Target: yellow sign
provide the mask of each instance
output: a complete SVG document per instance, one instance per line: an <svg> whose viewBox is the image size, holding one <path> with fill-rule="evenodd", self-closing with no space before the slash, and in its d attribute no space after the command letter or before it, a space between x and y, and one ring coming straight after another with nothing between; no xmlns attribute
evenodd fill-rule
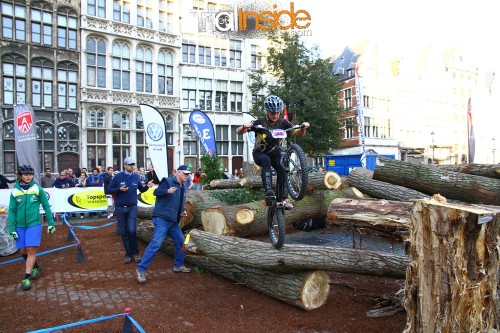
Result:
<svg viewBox="0 0 500 333"><path fill-rule="evenodd" d="M329 166L335 166L335 160L332 159L328 161Z"/></svg>
<svg viewBox="0 0 500 333"><path fill-rule="evenodd" d="M91 209L95 208L99 208L105 206L107 206L106 197L102 189L97 190L89 190L75 193L68 197L68 203L73 206L79 208Z"/></svg>
<svg viewBox="0 0 500 333"><path fill-rule="evenodd" d="M145 204L152 205L154 205L156 201L156 198L154 194L153 195L155 188L150 188L145 192L141 193L139 196L139 201Z"/></svg>

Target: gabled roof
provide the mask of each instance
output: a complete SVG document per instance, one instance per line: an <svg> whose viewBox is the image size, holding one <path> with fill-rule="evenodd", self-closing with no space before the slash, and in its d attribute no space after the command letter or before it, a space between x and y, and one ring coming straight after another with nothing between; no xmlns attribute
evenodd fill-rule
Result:
<svg viewBox="0 0 500 333"><path fill-rule="evenodd" d="M340 81L350 78L347 74L349 69L354 69L354 63L356 63L360 55L355 53L350 47L346 47L342 53L339 57L335 59L332 68L332 74L338 76Z"/></svg>

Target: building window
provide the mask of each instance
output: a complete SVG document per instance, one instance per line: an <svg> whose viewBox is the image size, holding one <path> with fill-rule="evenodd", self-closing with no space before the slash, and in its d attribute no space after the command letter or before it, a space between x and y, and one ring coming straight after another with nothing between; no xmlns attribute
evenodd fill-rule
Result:
<svg viewBox="0 0 500 333"><path fill-rule="evenodd" d="M375 138L379 137L378 122L378 120L376 119L372 119L372 137L376 137Z"/></svg>
<svg viewBox="0 0 500 333"><path fill-rule="evenodd" d="M141 112L137 112L136 115L136 144L137 167L145 167L147 164L147 155L146 157L147 148L145 135L143 118Z"/></svg>
<svg viewBox="0 0 500 333"><path fill-rule="evenodd" d="M34 3L31 10L31 42L35 44L52 45L52 13L46 4L47 9L41 8L36 8Z"/></svg>
<svg viewBox="0 0 500 333"><path fill-rule="evenodd" d="M234 40L230 40L229 56L230 60L230 67L235 68L241 68L241 57L242 53L241 48L241 41Z"/></svg>
<svg viewBox="0 0 500 333"><path fill-rule="evenodd" d="M5 2L1 2L2 24L2 37L6 39L12 39L16 40L25 41L26 39L26 13L25 6Z"/></svg>
<svg viewBox="0 0 500 333"><path fill-rule="evenodd" d="M193 0L193 5L192 9L195 10L204 10L205 6L204 8L204 0Z"/></svg>
<svg viewBox="0 0 500 333"><path fill-rule="evenodd" d="M367 137L371 137L371 118L369 117L364 117L364 136Z"/></svg>
<svg viewBox="0 0 500 333"><path fill-rule="evenodd" d="M350 109L352 106L352 101L351 88L344 90L344 108L346 109Z"/></svg>
<svg viewBox="0 0 500 333"><path fill-rule="evenodd" d="M218 80L216 81L215 94L215 110L218 111L228 111L228 96L227 81Z"/></svg>
<svg viewBox="0 0 500 333"><path fill-rule="evenodd" d="M53 63L47 60L34 59L31 63L31 80L32 90L32 103L34 107L48 108L52 108L53 100L53 87L54 67Z"/></svg>
<svg viewBox="0 0 500 333"><path fill-rule="evenodd" d="M78 80L78 69L76 65L69 63L61 63L58 67L57 71L58 89L58 108L63 109L77 111L77 102Z"/></svg>
<svg viewBox="0 0 500 333"><path fill-rule="evenodd" d="M4 173L16 173L15 166L16 157L15 154L14 128L13 122L7 122L3 124L3 135L2 139L4 164Z"/></svg>
<svg viewBox="0 0 500 333"><path fill-rule="evenodd" d="M259 46L255 45L251 45L251 53L250 57L251 61L251 69L260 69L261 67L260 50Z"/></svg>
<svg viewBox="0 0 500 333"><path fill-rule="evenodd" d="M121 42L114 42L113 45L112 55L113 57L112 61L113 63L113 89L130 90L130 47L128 44Z"/></svg>
<svg viewBox="0 0 500 333"><path fill-rule="evenodd" d="M104 18L106 17L106 0L88 0L87 3L87 14L93 16Z"/></svg>
<svg viewBox="0 0 500 333"><path fill-rule="evenodd" d="M367 108L371 108L372 107L371 102L371 98L368 96L363 96L363 107Z"/></svg>
<svg viewBox="0 0 500 333"><path fill-rule="evenodd" d="M216 139L216 144L217 154L220 155L229 155L229 136L228 132L229 130L229 126L225 125L216 125L215 131L217 132L215 133Z"/></svg>
<svg viewBox="0 0 500 333"><path fill-rule="evenodd" d="M230 110L233 112L242 112L242 101L243 97L242 88L242 82L237 82L231 81L230 84Z"/></svg>
<svg viewBox="0 0 500 333"><path fill-rule="evenodd" d="M79 152L79 129L76 125L70 124L64 124L57 127L57 131L58 143L58 152Z"/></svg>
<svg viewBox="0 0 500 333"><path fill-rule="evenodd" d="M129 112L125 111L114 111L112 117L112 125L113 131L112 135L113 151L113 166L119 169L123 168L122 161L128 156L130 156L130 144L131 130L130 116Z"/></svg>
<svg viewBox="0 0 500 333"><path fill-rule="evenodd" d="M223 67L227 66L227 51L226 40L222 39L218 39L214 40L214 65L217 66L223 66Z"/></svg>
<svg viewBox="0 0 500 333"><path fill-rule="evenodd" d="M5 56L2 58L3 98L4 104L9 105L17 105L26 104L26 84L27 68L26 59L22 57L12 56Z"/></svg>
<svg viewBox="0 0 500 333"><path fill-rule="evenodd" d="M55 151L54 130L54 126L48 123L41 122L37 124L37 133L39 153L40 165L40 170L43 170L48 167L53 170L55 159ZM78 144L78 136L77 134L76 147ZM78 129L74 126L75 127L78 135Z"/></svg>
<svg viewBox="0 0 500 333"><path fill-rule="evenodd" d="M166 122L167 140L167 145L173 145L174 127L173 116L169 114L169 115L166 116Z"/></svg>
<svg viewBox="0 0 500 333"><path fill-rule="evenodd" d="M183 106L182 104L183 109L194 109L196 106L196 78L193 78L185 77L181 80L183 80L182 90Z"/></svg>
<svg viewBox="0 0 500 333"><path fill-rule="evenodd" d="M172 10L173 4L172 6L172 1L164 0L159 0L159 14L158 18L159 22L158 23L159 31L170 32L172 31L172 23L173 15Z"/></svg>
<svg viewBox="0 0 500 333"><path fill-rule="evenodd" d="M211 44L211 40L205 37L199 37L198 54L199 60L199 64L210 65L212 64L212 50L210 46Z"/></svg>
<svg viewBox="0 0 500 333"><path fill-rule="evenodd" d="M130 23L130 5L128 1L118 0L114 0L113 3L113 20L116 21L128 24Z"/></svg>
<svg viewBox="0 0 500 333"><path fill-rule="evenodd" d="M137 25L143 27L145 27L151 29L153 28L152 19L151 21L152 15L152 8L149 0L137 0Z"/></svg>
<svg viewBox="0 0 500 333"><path fill-rule="evenodd" d="M195 57L195 52L196 46L192 36L190 35L184 35L183 37L182 50L182 61L188 63L194 63L196 62Z"/></svg>
<svg viewBox="0 0 500 333"><path fill-rule="evenodd" d="M64 12L59 12L57 16L57 46L60 48L66 48L74 50L78 49L77 48L77 26L78 18L75 12L70 10L64 10Z"/></svg>
<svg viewBox="0 0 500 333"><path fill-rule="evenodd" d="M199 106L201 110L212 110L212 80L210 79L199 79Z"/></svg>
<svg viewBox="0 0 500 333"><path fill-rule="evenodd" d="M232 126L231 127L231 154L234 155L243 155L244 140L242 135L237 135L236 133L236 129L240 126L234 125Z"/></svg>
<svg viewBox="0 0 500 333"><path fill-rule="evenodd" d="M158 76L159 94L173 95L173 56L171 52L163 50L159 52L158 61Z"/></svg>
<svg viewBox="0 0 500 333"><path fill-rule="evenodd" d="M102 166L106 165L106 130L107 126L105 118L105 112L101 109L92 109L87 110L87 167L92 168L98 165Z"/></svg>
<svg viewBox="0 0 500 333"><path fill-rule="evenodd" d="M345 125L344 138L348 139L353 137L353 131L354 123L353 118L348 118L346 119L345 120Z"/></svg>
<svg viewBox="0 0 500 333"><path fill-rule="evenodd" d="M192 129L190 125L191 124L184 124L183 127L183 151L184 155L197 155L197 138L196 134Z"/></svg>
<svg viewBox="0 0 500 333"><path fill-rule="evenodd" d="M152 89L153 69L152 50L149 48L141 46L137 46L136 63L136 90L140 92L147 92L151 93Z"/></svg>
<svg viewBox="0 0 500 333"><path fill-rule="evenodd" d="M100 38L89 37L87 40L87 49L86 53L87 59L87 85L93 87L105 88L106 80L106 44L104 40Z"/></svg>

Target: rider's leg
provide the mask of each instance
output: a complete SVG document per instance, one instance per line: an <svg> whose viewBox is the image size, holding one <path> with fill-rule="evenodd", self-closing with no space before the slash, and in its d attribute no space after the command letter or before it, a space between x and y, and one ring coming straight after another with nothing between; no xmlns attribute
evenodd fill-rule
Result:
<svg viewBox="0 0 500 333"><path fill-rule="evenodd" d="M274 192L272 188L272 179L271 158L267 154L260 152L253 152L253 156L255 163L261 167L261 174L262 182L264 189L266 200L274 200L275 196Z"/></svg>

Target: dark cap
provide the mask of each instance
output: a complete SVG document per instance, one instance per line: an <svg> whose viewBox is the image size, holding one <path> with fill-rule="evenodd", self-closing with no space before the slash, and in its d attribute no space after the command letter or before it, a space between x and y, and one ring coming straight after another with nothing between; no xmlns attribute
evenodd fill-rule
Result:
<svg viewBox="0 0 500 333"><path fill-rule="evenodd" d="M182 165L178 167L177 170L178 171L180 171L186 174L190 174L191 173L187 165Z"/></svg>

